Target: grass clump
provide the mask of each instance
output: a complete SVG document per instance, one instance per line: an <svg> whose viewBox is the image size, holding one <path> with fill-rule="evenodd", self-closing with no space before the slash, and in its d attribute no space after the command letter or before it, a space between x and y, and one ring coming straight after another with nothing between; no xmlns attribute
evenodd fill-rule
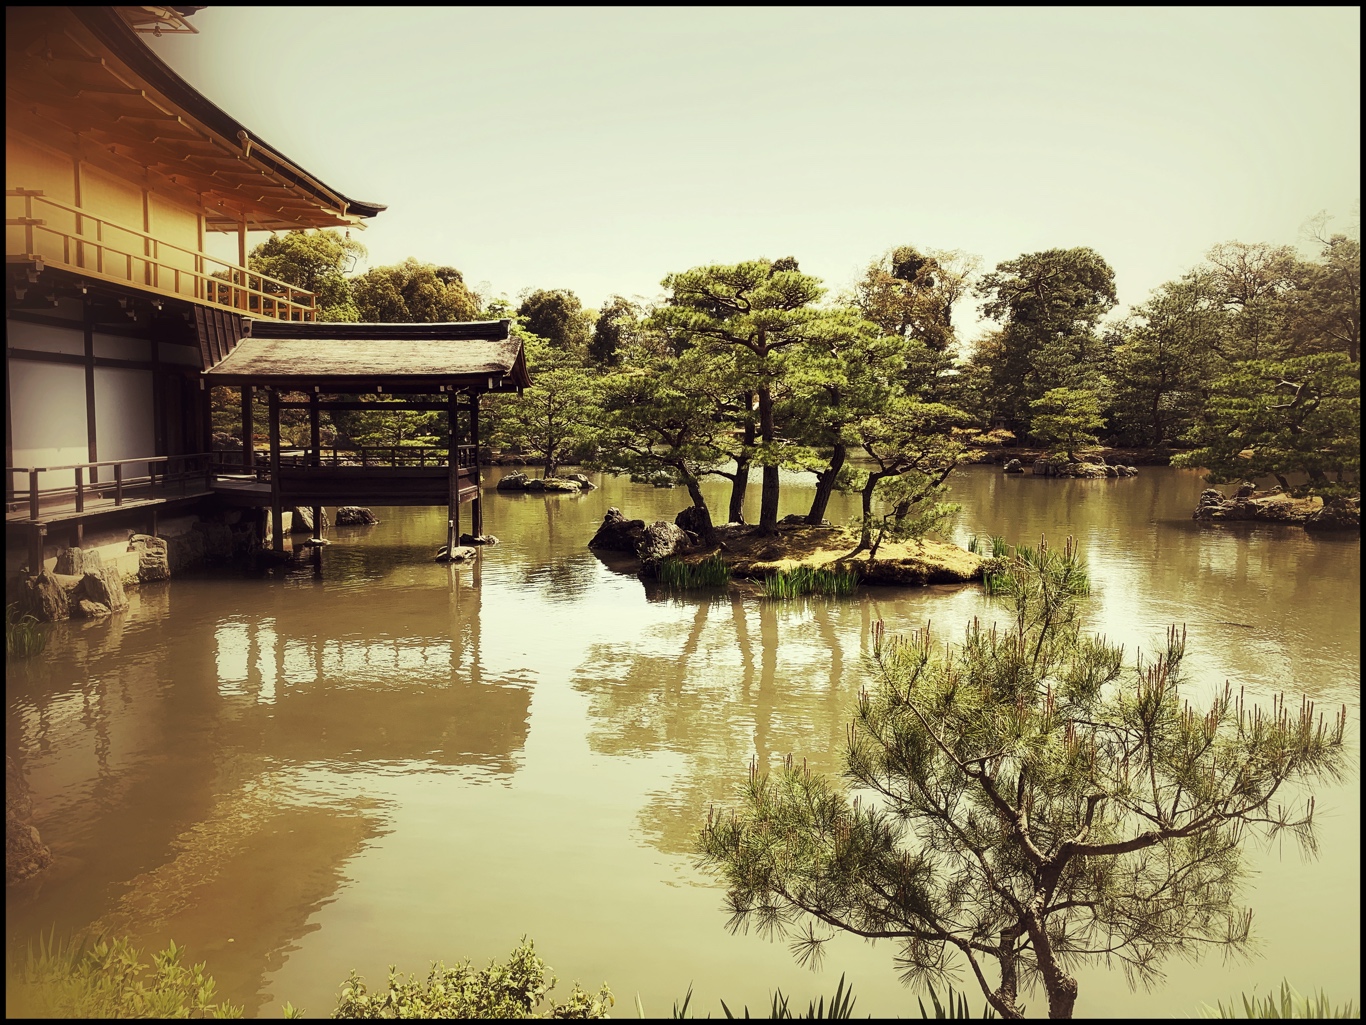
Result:
<svg viewBox="0 0 1366 1025"><path fill-rule="evenodd" d="M400 977L391 965L386 989L371 994L353 969L342 988L333 1018L370 1019L393 1018L449 1018L508 1019L533 1017L603 1019L615 1000L605 984L596 995L585 992L576 983L565 1004L551 1002L543 1012L538 1010L557 980L534 950L533 943L525 938L503 965L495 961L480 971L467 961L448 968L441 962L434 963L424 983L414 976Z"/></svg>
<svg viewBox="0 0 1366 1025"><path fill-rule="evenodd" d="M828 1002L823 997L810 1001L805 1012L793 1011L788 996L777 988L772 995L768 1019L853 1019L855 998L842 973L834 994ZM921 1019L987 1019L997 1017L988 1005L979 1014L969 1010L966 997L949 986L946 1000L942 1001L932 986L928 989L934 1013L930 1013L922 1000L918 998ZM687 1018L693 988L690 986L681 1004L675 1000L672 1015L674 1019ZM732 1011L725 1001L720 1000L726 1019L751 1018L751 1013L746 1005L738 1014Z"/></svg>
<svg viewBox="0 0 1366 1025"><path fill-rule="evenodd" d="M969 539L967 550L971 553L991 558L1003 558L1009 554L1010 548L1004 536L994 535L989 537L974 535Z"/></svg>
<svg viewBox="0 0 1366 1025"><path fill-rule="evenodd" d="M661 560L658 567L658 580L666 587L685 590L725 587L730 579L730 570L718 552L695 563L689 563L675 556Z"/></svg>
<svg viewBox="0 0 1366 1025"><path fill-rule="evenodd" d="M40 626L35 616L22 612L18 603L9 603L6 608L6 658L30 657L43 651L47 642L47 634Z"/></svg>
<svg viewBox="0 0 1366 1025"><path fill-rule="evenodd" d="M779 571L765 578L763 582L763 595L768 598L788 600L806 596L845 597L851 595L858 587L858 577L853 571L824 569L800 566L790 571Z"/></svg>
<svg viewBox="0 0 1366 1025"><path fill-rule="evenodd" d="M184 950L172 942L147 964L126 938L93 943L54 940L55 932L29 945L26 961L9 969L6 990L6 1017L75 1018L241 1018L243 1007L214 1001L216 983L205 971L205 962L189 966L180 963Z"/></svg>
<svg viewBox="0 0 1366 1025"><path fill-rule="evenodd" d="M1201 1009L1201 1017L1227 1019L1239 1018L1258 1019L1281 1018L1360 1018L1360 1009L1350 1000L1340 1006L1333 1006L1326 993L1322 991L1313 996L1302 996L1283 979L1279 994L1269 994L1260 999L1254 995L1240 994L1242 1009L1240 1014L1236 1003L1231 999L1227 1007L1220 1001L1214 1009L1205 1004Z"/></svg>

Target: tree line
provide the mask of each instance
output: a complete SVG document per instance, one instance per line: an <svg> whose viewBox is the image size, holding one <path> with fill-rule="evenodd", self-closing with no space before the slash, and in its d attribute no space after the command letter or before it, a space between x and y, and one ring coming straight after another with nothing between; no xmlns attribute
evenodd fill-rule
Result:
<svg viewBox="0 0 1366 1025"><path fill-rule="evenodd" d="M1360 375L1360 241L1327 231L1321 217L1309 258L1286 246L1232 242L1213 246L1202 263L1158 288L1122 320L1105 319L1117 306L1114 271L1097 251L1084 247L1027 253L980 274L976 259L956 251L899 246L872 260L854 286L835 296L791 257L689 268L664 277L662 298L650 303L614 296L594 311L565 288L525 292L518 305L474 293L459 270L410 260L348 277L345 270L365 249L334 231L278 234L252 251L250 267L316 292L320 319L377 322L453 321L509 317L523 341L534 383L521 397L496 396L486 403L492 445L539 458L548 476L569 461L687 489L700 522L741 521L752 470L759 473L761 530L776 526L781 471L811 475L816 485L805 519L819 522L835 489L860 495L865 547L879 529L924 530L950 472L985 444L1038 444L1067 458L1096 443L1174 451L1174 463L1206 467L1215 482L1274 475L1286 488L1328 494L1359 491ZM444 433L443 413L401 414L380 411L338 414L330 426L345 442L394 444L432 442ZM992 327L969 346L958 335L954 311L973 298ZM710 476L730 482L726 509L709 509L700 484Z"/></svg>

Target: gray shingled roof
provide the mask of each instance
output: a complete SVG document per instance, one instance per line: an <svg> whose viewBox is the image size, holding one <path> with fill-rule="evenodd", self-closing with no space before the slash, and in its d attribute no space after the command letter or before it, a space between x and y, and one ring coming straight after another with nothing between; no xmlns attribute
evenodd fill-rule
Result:
<svg viewBox="0 0 1366 1025"><path fill-rule="evenodd" d="M204 373L211 384L271 384L298 389L329 384L355 386L366 383L405 387L439 384L482 385L487 388L525 387L530 384L519 338L512 337L508 320L436 324L375 324L297 323L265 320L252 323L250 336L240 340L227 355Z"/></svg>

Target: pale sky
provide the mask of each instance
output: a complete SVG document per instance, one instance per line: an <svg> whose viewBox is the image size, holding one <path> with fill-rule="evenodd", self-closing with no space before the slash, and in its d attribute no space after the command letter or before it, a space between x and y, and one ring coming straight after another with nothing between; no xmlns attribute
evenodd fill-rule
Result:
<svg viewBox="0 0 1366 1025"><path fill-rule="evenodd" d="M1345 230L1359 220L1360 16L1359 8L1075 9L788 9L333 8L210 7L192 16L199 35L144 37L176 71L270 145L351 198L388 204L360 235L372 266L416 258L459 267L470 284L514 299L523 289L567 287L592 307L614 293L655 298L665 274L701 264L793 255L835 292L850 286L873 257L898 244L968 251L989 267L1027 251L1086 245L1098 250L1115 270L1121 303L1135 304L1225 240L1296 244L1306 220L1322 209L1336 215L1329 228Z"/></svg>

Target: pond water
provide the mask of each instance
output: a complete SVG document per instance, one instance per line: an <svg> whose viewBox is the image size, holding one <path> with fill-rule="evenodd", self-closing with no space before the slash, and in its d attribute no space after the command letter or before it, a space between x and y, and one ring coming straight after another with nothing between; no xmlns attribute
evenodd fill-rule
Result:
<svg viewBox="0 0 1366 1025"><path fill-rule="evenodd" d="M694 1012L721 1014L719 1001L765 1010L776 985L800 1002L833 992L841 971L853 982L859 1014L918 1014L914 994L896 981L892 946L836 940L819 975L795 965L784 944L726 932L720 885L694 866L690 843L711 804L727 805L753 756L764 765L790 752L821 770L836 770L874 621L896 633L932 621L943 637L994 611L978 587L868 590L848 601L784 606L751 598L675 599L653 593L585 548L609 505L644 519L671 518L687 501L684 493L601 478L587 496L486 494L485 529L503 539L470 567L433 563L444 536L443 509L383 509L377 527L332 529L319 576L308 562L276 575L188 577L130 592L132 609L108 622L56 624L47 652L7 673L6 750L21 757L34 792L35 821L56 862L41 886L6 901L7 944L12 951L55 924L59 932L95 925L158 948L171 938L208 963L225 998L272 1017L288 999L312 1017L328 1015L349 968L382 986L387 964L423 974L431 961L503 957L527 934L563 981L614 988L617 1016L665 1015L692 984ZM1134 480L1067 481L1009 477L982 465L956 478L954 540L997 533L1016 541L1079 539L1094 582L1089 624L1132 649L1155 647L1169 623L1188 625L1190 673L1202 688L1229 680L1265 700L1280 689L1349 711L1353 777L1316 795L1321 857L1306 862L1294 846L1249 855L1259 956L1248 962L1168 962L1165 985L1133 994L1117 968L1082 971L1079 1016L1189 1015L1201 1004L1288 979L1302 991L1324 986L1337 1001L1359 996L1359 541L1273 526L1198 526L1189 519L1202 485L1196 472L1148 467ZM811 493L794 482L780 512L804 511ZM714 508L725 508L720 484L709 491ZM841 498L831 518L853 514Z"/></svg>

